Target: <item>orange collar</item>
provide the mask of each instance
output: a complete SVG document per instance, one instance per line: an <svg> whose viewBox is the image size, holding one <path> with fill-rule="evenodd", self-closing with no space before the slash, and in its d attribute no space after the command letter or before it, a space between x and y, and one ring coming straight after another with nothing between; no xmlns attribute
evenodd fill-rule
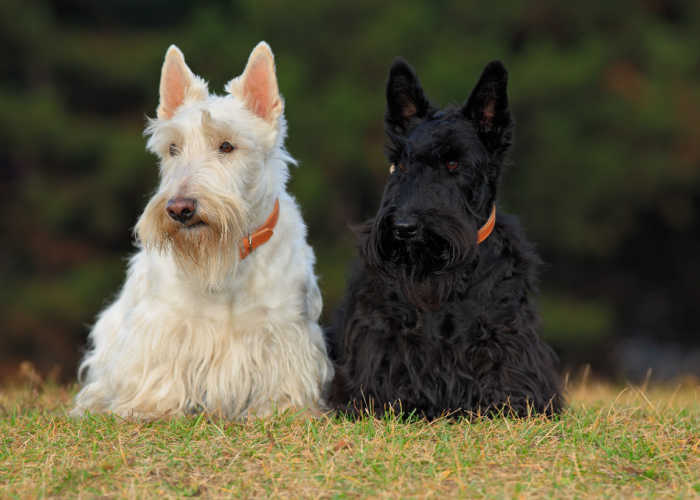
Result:
<svg viewBox="0 0 700 500"><path fill-rule="evenodd" d="M279 214L279 201L277 198L272 212L264 224L259 227L255 232L240 240L239 251L240 260L244 259L249 255L257 248L265 243L271 238L274 233L274 229L278 220Z"/></svg>
<svg viewBox="0 0 700 500"><path fill-rule="evenodd" d="M494 203L490 216L484 225L478 230L477 237L477 244L479 244L486 240L492 232L495 226L496 216L496 207Z"/></svg>

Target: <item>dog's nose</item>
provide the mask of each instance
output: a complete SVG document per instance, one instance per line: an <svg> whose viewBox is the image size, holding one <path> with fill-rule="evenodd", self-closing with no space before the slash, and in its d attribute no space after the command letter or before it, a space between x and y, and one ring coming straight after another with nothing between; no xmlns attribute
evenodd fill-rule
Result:
<svg viewBox="0 0 700 500"><path fill-rule="evenodd" d="M402 219L394 220L393 231L394 235L397 239L402 240L407 240L412 238L416 236L418 229L417 223L415 219L407 218Z"/></svg>
<svg viewBox="0 0 700 500"><path fill-rule="evenodd" d="M185 223L192 218L196 211L196 200L189 198L173 198L168 201L166 208L168 215L174 220L184 224Z"/></svg>

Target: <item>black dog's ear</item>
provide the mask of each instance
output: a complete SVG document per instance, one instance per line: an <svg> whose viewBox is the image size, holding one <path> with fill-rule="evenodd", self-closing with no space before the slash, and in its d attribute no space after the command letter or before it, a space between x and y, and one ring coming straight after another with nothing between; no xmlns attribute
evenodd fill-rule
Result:
<svg viewBox="0 0 700 500"><path fill-rule="evenodd" d="M408 63L400 58L396 58L391 67L386 90L387 106L385 121L391 131L395 133L402 133L406 131L411 121L415 119L422 119L427 115L431 105L425 96L415 72Z"/></svg>
<svg viewBox="0 0 700 500"><path fill-rule="evenodd" d="M499 61L492 61L485 68L479 80L462 110L465 117L472 122L481 139L489 150L493 152L505 149L510 145L512 121L508 105L507 90L507 72L503 64Z"/></svg>

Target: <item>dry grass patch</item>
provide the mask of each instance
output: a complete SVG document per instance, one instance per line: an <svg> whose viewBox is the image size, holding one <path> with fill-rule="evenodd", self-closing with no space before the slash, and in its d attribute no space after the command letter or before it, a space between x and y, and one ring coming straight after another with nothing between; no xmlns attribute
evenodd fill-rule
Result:
<svg viewBox="0 0 700 500"><path fill-rule="evenodd" d="M503 418L437 422L364 419L354 422L334 417L309 418L303 414L285 413L272 418L241 423L226 422L202 416L149 423L127 421L111 416L94 416L76 420L66 416L75 389L41 384L0 388L0 497L178 497L193 496L216 497L500 497L538 498L543 496L568 497L696 497L700 495L700 386L696 380L672 386L647 388L616 388L597 383L577 384L569 389L570 408L556 420L537 418L523 420Z"/></svg>

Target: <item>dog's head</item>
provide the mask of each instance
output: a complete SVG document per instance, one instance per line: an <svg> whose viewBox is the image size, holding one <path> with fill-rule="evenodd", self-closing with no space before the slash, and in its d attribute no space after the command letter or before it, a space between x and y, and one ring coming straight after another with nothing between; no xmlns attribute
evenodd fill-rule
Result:
<svg viewBox="0 0 700 500"><path fill-rule="evenodd" d="M370 266L399 278L406 294L419 305L436 306L450 294L455 276L454 270L475 261L477 254L477 231L487 220L494 204L503 158L511 143L513 127L506 94L507 72L499 61L487 65L465 105L438 110L426 98L414 70L400 58L391 66L387 87L387 109L385 117L385 129L388 139L387 154L392 167L377 216L364 229L365 236L362 252Z"/></svg>
<svg viewBox="0 0 700 500"><path fill-rule="evenodd" d="M174 45L168 49L161 72L160 99L156 119L151 120L145 132L149 136L148 149L157 155L160 161L161 183L146 207L135 228L138 239L147 248L172 251L179 267L211 287L216 287L235 267L238 257L237 245L241 238L265 220L273 206L275 196L283 189L288 177L287 162L293 161L282 148L287 126L283 116L283 101L278 91L273 54L264 41L253 49L243 74L229 82L224 96L209 94L206 82L192 72L186 64L182 52Z"/></svg>

